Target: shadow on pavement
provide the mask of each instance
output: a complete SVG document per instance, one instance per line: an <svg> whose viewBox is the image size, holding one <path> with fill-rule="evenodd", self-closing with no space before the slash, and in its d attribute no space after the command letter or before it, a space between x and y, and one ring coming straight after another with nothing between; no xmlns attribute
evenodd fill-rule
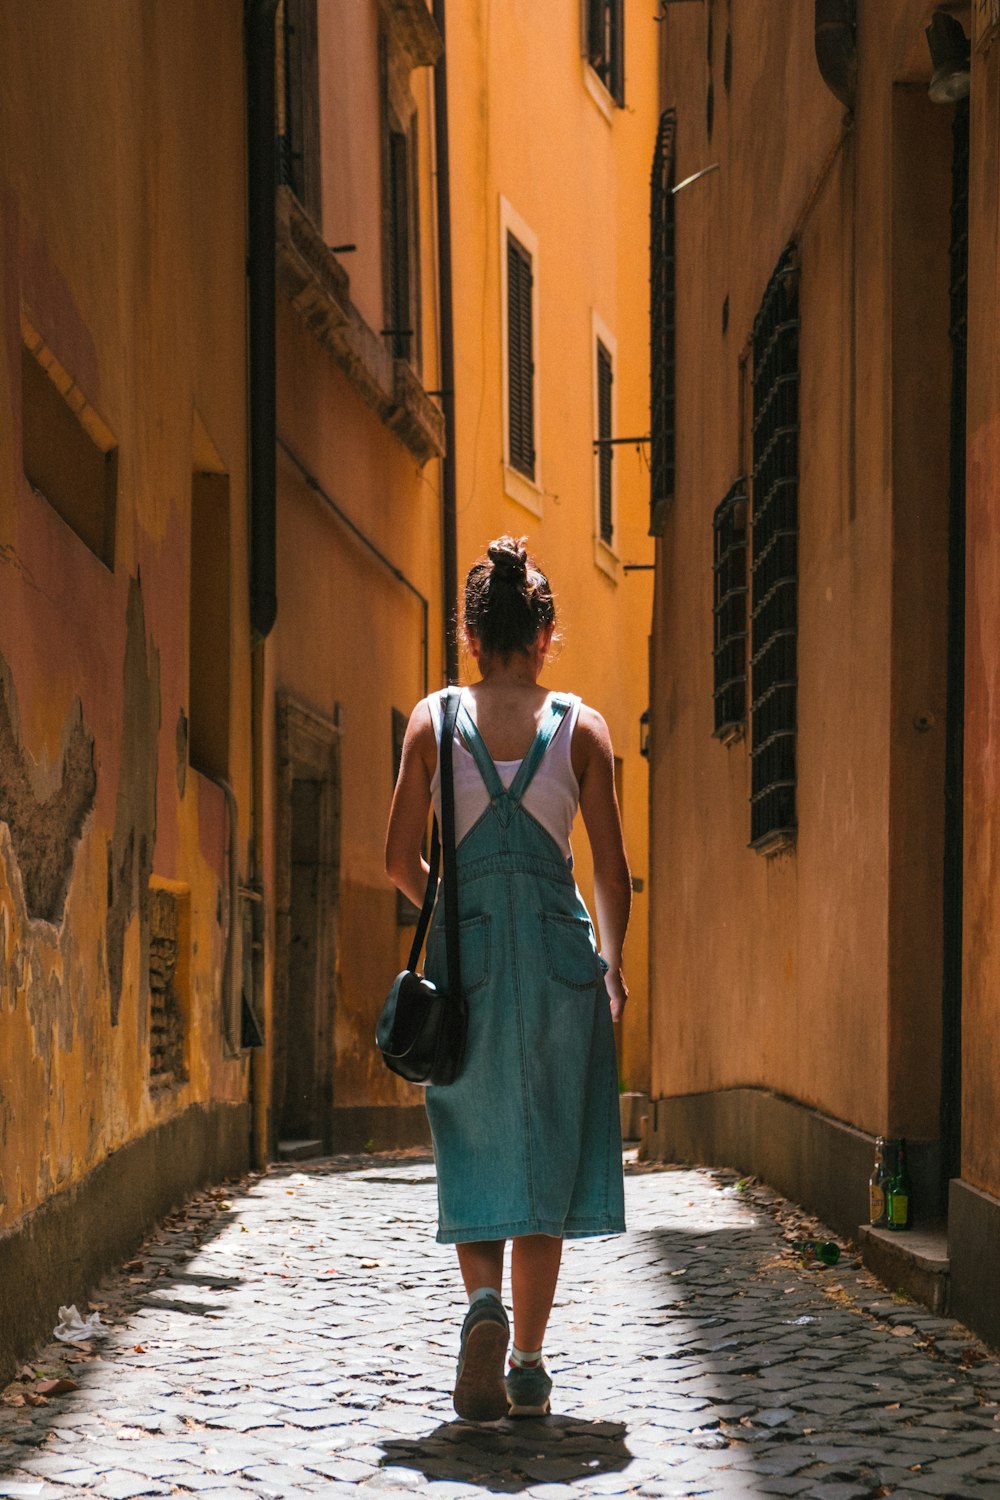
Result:
<svg viewBox="0 0 1000 1500"><path fill-rule="evenodd" d="M455 1421L442 1424L426 1437L384 1440L379 1444L385 1455L381 1467L414 1469L432 1480L472 1484L496 1493L518 1493L543 1483L564 1483L622 1472L634 1459L625 1442L627 1428L623 1423L585 1420L558 1415L536 1420L505 1421L491 1424L472 1424Z"/></svg>

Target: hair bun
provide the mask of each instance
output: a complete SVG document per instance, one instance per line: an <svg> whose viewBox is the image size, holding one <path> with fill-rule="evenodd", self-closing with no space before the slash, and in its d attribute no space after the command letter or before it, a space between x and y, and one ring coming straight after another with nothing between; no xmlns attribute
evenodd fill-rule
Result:
<svg viewBox="0 0 1000 1500"><path fill-rule="evenodd" d="M505 535L491 543L487 550L487 554L495 569L508 571L526 577L527 573L528 556L523 539L517 540Z"/></svg>

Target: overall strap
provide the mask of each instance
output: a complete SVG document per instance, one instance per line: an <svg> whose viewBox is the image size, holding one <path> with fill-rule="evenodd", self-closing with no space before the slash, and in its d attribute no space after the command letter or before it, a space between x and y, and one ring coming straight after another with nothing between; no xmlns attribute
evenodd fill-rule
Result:
<svg viewBox="0 0 1000 1500"><path fill-rule="evenodd" d="M516 775L507 795L512 802L517 803L522 799L564 717L571 705L571 700L563 695L553 695L550 701L548 714L536 733L535 738Z"/></svg>
<svg viewBox="0 0 1000 1500"><path fill-rule="evenodd" d="M492 801L505 800L509 807L517 806L531 781L547 749L571 705L571 699L563 695L552 695L548 712L519 768L509 789L505 789L495 765L471 715L463 702L458 715L458 728L476 763Z"/></svg>
<svg viewBox="0 0 1000 1500"><path fill-rule="evenodd" d="M502 797L505 792L500 776L471 715L463 701L458 714L458 728L463 740L471 753L479 770L491 799Z"/></svg>

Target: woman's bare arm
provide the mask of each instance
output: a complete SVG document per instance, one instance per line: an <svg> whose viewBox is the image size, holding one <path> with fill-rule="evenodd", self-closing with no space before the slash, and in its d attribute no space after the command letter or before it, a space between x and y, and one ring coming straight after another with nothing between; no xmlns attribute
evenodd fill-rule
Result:
<svg viewBox="0 0 1000 1500"><path fill-rule="evenodd" d="M609 966L606 982L613 1019L620 1020L628 994L622 970L622 952L630 911L632 890L614 781L614 756L609 732L603 717L596 711L584 705L581 709L573 739L573 761L580 785L580 805L593 856L596 911L602 953Z"/></svg>
<svg viewBox="0 0 1000 1500"><path fill-rule="evenodd" d="M430 788L437 755L436 739L426 698L418 704L411 715L404 739L400 767L393 798L386 837L385 866L388 877L417 907L421 906L425 896L429 866L421 854L431 797Z"/></svg>

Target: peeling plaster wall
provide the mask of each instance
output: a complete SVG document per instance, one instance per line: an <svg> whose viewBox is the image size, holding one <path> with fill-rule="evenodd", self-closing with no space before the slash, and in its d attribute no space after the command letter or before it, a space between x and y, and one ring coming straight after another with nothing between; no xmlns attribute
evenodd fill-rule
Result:
<svg viewBox="0 0 1000 1500"><path fill-rule="evenodd" d="M230 856L247 878L250 801L249 629L246 615L247 529L243 8L239 0L219 0L208 15L200 0L98 0L66 7L56 28L44 9L0 2L0 436L0 1233L23 1238L35 1212L73 1192L74 1214L105 1212L87 1186L110 1154L168 1134L183 1117L186 1129L216 1130L219 1113L246 1106L248 1062L227 1046L224 994ZM21 319L25 317L117 444L113 566L104 564L24 475L22 461ZM229 479L232 593L235 602L229 634L212 645L232 658L228 774L237 802L237 827L229 837L222 790L187 767L191 481L206 432ZM171 903L169 994L156 1002L171 1026L168 1054L151 1039L150 950L162 964L165 939L150 927L150 883ZM141 1226L125 1193L118 1245ZM190 1185L214 1156L207 1150L190 1152ZM171 1192L183 1191L184 1171L170 1174Z"/></svg>

